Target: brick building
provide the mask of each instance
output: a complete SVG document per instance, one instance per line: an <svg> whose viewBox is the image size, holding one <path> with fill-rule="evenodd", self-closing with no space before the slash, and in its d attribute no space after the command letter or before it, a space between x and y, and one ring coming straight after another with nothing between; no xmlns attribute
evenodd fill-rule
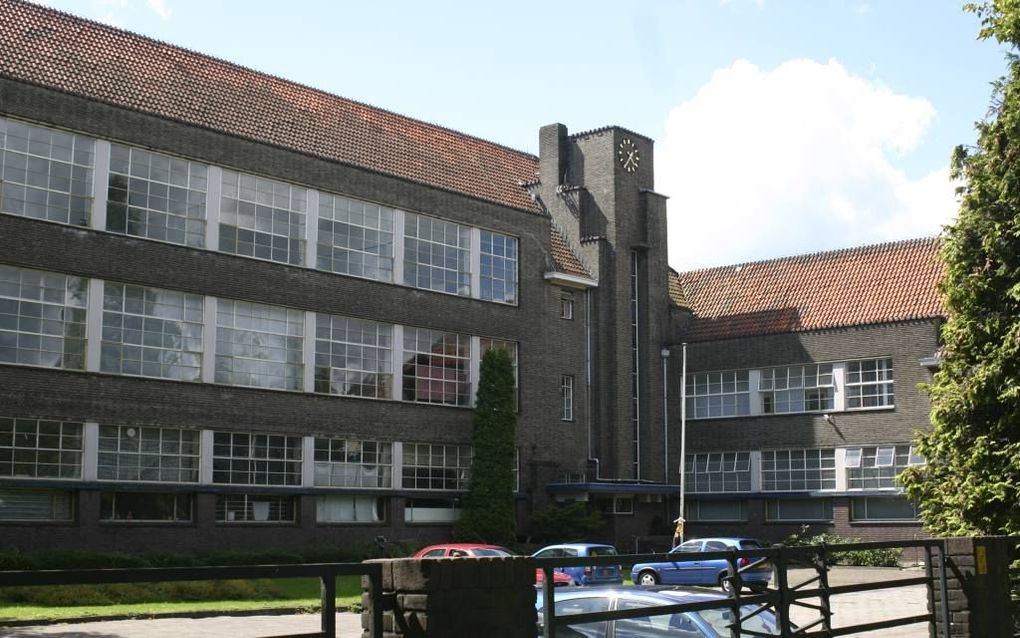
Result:
<svg viewBox="0 0 1020 638"><path fill-rule="evenodd" d="M933 241L917 241L677 275L667 265L665 197L654 191L652 140L617 126L570 135L561 124L541 128L539 157L19 0L0 0L0 503L0 546L142 550L362 542L377 536L425 541L448 538L470 472L472 404L481 354L494 347L512 351L518 376L517 501L523 531L533 510L556 500L585 499L608 514L605 537L621 542L666 531L679 503L680 342L689 341L688 459L692 532L748 530L773 539L804 519L866 535L908 524L885 475L909 460L910 432L926 424L927 402L915 389L935 352L938 305Z"/></svg>

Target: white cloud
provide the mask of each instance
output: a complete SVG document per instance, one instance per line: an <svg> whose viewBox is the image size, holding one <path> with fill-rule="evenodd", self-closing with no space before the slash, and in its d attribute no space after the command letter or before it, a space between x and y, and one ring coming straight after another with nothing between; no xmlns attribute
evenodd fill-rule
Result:
<svg viewBox="0 0 1020 638"><path fill-rule="evenodd" d="M657 145L657 190L669 195L671 264L680 269L716 265L934 234L955 214L956 204L946 168L913 180L895 163L916 148L937 115L929 100L895 93L882 84L851 74L837 61L792 60L769 72L743 60L716 72L695 96L669 113L664 139Z"/></svg>
<svg viewBox="0 0 1020 638"><path fill-rule="evenodd" d="M164 21L169 19L171 15L171 11L167 5L166 0L147 0L148 7L160 17Z"/></svg>

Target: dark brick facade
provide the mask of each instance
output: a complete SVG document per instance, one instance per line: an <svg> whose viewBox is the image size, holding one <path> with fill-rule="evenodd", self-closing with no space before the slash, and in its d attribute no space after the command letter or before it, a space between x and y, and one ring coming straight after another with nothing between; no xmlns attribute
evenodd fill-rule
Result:
<svg viewBox="0 0 1020 638"><path fill-rule="evenodd" d="M519 240L518 305L506 305L220 253L77 227L0 214L0 264L498 339L519 344L519 526L526 534L531 512L555 499L583 498L602 508L616 496L628 500L634 512L608 516L603 538L629 548L637 538L669 534L679 503L681 344L688 316L669 299L666 197L654 192L653 141L617 126L571 135L562 124L540 129L536 181L524 185L536 208L519 208L374 171L5 78L0 78L0 115L77 132L514 236ZM26 367L0 364L0 416L62 419L107 424L341 437L385 441L469 444L472 425L471 409ZM193 523L158 525L99 521L101 491L151 489L131 483L0 478L0 489L31 487L76 490L73 524L0 524L0 546L187 551L212 548L367 542L379 534L398 540L428 542L448 539L449 524L404 524L405 499L454 497L450 492L158 484L150 490L195 493ZM831 424L820 413L689 421L687 432L688 452L830 447L907 442L915 429L927 427L928 400L915 388L930 377L919 361L937 351L935 321L918 321L692 343L687 351L690 373L892 356L896 377L895 409L836 413ZM217 494L284 493L297 497L296 522L287 524L234 524L214 522ZM316 494L384 495L386 520L377 524L328 525L316 523ZM736 533L778 540L801 526L766 523L761 494L726 497L748 499L747 524L690 524L692 534ZM918 534L916 525L851 523L847 494L834 494L833 523L819 527L846 535L877 538ZM559 269L551 243L554 230L591 277ZM562 421L561 376L574 378L573 420ZM574 295L573 319L560 318L563 291ZM635 170L628 170L620 153L625 149L641 158ZM663 348L667 348L668 405L664 405Z"/></svg>

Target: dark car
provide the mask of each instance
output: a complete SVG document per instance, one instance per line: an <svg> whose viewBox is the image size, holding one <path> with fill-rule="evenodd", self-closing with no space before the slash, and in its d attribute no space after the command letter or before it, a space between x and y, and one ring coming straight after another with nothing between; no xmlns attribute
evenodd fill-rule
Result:
<svg viewBox="0 0 1020 638"><path fill-rule="evenodd" d="M554 635L560 638L727 638L731 635L729 626L733 619L731 609L722 607L715 609L658 615L557 627ZM728 600L721 593L695 589L652 587L609 587L605 588L566 588L554 590L556 616L586 613L622 610L715 600ZM769 611L763 611L744 621L741 636L781 635L774 614ZM543 615L543 598L540 592L536 605L539 626L538 635L542 635ZM746 617L758 608L754 605L743 605L740 614Z"/></svg>
<svg viewBox="0 0 1020 638"><path fill-rule="evenodd" d="M597 566L578 566L556 567L554 571L568 574L578 585L622 584L623 578L619 565L599 565ZM568 558L598 556L614 556L618 554L614 546L604 544L582 543L567 543L547 546L535 552L532 556L536 558Z"/></svg>
<svg viewBox="0 0 1020 638"><path fill-rule="evenodd" d="M724 537L720 538L704 538L685 542L669 551L670 560L652 563L639 563L632 566L631 576L633 583L641 585L689 585L718 586L728 589L729 581L725 579L729 563L724 559L705 560L685 557L684 555L701 552L727 551L731 548L740 549L759 549L763 547L756 539ZM772 566L766 562L754 568L740 573L744 585L753 590L765 590L772 575ZM737 563L739 568L745 567L756 559L740 558Z"/></svg>

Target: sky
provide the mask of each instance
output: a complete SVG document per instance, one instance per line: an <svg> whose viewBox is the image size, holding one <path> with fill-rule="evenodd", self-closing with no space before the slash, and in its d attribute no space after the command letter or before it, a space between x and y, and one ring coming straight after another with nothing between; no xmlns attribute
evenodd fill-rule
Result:
<svg viewBox="0 0 1020 638"><path fill-rule="evenodd" d="M528 152L537 153L539 126L560 121L573 133L615 123L655 139L655 190L668 196L670 264L680 271L938 234L953 219L958 205L947 167L953 147L975 142L974 124L987 113L992 82L1006 69L1002 49L994 42L977 40L978 18L961 10L962 0L572 0L502 3L470 1L210 0L50 0L44 4Z"/></svg>

